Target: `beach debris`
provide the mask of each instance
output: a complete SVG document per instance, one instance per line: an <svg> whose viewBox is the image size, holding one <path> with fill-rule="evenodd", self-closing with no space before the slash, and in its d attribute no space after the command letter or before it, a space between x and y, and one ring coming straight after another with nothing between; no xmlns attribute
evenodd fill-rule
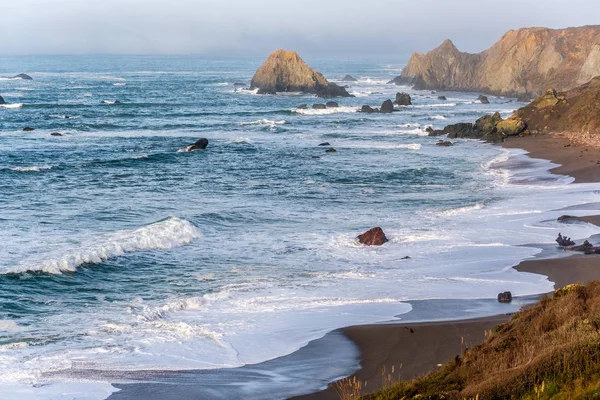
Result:
<svg viewBox="0 0 600 400"><path fill-rule="evenodd" d="M509 291L508 291L498 294L497 298L499 303L511 303L512 301L512 293Z"/></svg>
<svg viewBox="0 0 600 400"><path fill-rule="evenodd" d="M36 129L31 127L30 127L27 127L23 128L23 131L26 132L34 131Z"/></svg>
<svg viewBox="0 0 600 400"><path fill-rule="evenodd" d="M209 143L208 139L204 138L201 138L193 144L185 147L179 150L181 152L188 152L200 150L204 150L208 145Z"/></svg>
<svg viewBox="0 0 600 400"><path fill-rule="evenodd" d="M326 103L326 107L329 108L335 108L339 107L339 104L337 102L333 101L330 101Z"/></svg>
<svg viewBox="0 0 600 400"><path fill-rule="evenodd" d="M412 101L410 95L406 93L400 93L400 92L396 94L396 96L395 103L400 106L405 106L412 105Z"/></svg>
<svg viewBox="0 0 600 400"><path fill-rule="evenodd" d="M317 146L330 146L330 143L328 142L324 142L322 143L321 143Z"/></svg>
<svg viewBox="0 0 600 400"><path fill-rule="evenodd" d="M389 241L388 240L383 230L379 227L375 227L364 233L358 236L357 238L361 244L368 246L380 246Z"/></svg>
<svg viewBox="0 0 600 400"><path fill-rule="evenodd" d="M381 113L392 113L394 110L394 106L392 101L388 99L389 100L385 100L382 104L380 110Z"/></svg>
<svg viewBox="0 0 600 400"><path fill-rule="evenodd" d="M408 327L404 327L404 329L408 331L408 332L412 334L413 332L414 334L414 330L412 328Z"/></svg>
<svg viewBox="0 0 600 400"><path fill-rule="evenodd" d="M342 81L347 82L357 82L358 80L352 76L350 75L346 75L342 80Z"/></svg>
<svg viewBox="0 0 600 400"><path fill-rule="evenodd" d="M575 246L575 242L571 240L571 238L564 236L563 237L561 233L560 232L556 241L561 247Z"/></svg>
<svg viewBox="0 0 600 400"><path fill-rule="evenodd" d="M489 104L489 100L486 96L482 95L480 95L477 100L480 101L481 104Z"/></svg>
<svg viewBox="0 0 600 400"><path fill-rule="evenodd" d="M325 150L327 151L325 152L330 153L337 152L337 150L335 148L331 147Z"/></svg>

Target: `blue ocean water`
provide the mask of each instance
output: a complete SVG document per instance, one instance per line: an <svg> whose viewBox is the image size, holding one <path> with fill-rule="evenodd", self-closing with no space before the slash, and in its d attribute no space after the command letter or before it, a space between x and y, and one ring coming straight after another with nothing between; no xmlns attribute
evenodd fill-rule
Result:
<svg viewBox="0 0 600 400"><path fill-rule="evenodd" d="M0 385L12 398L50 398L63 384L76 382L81 398L106 398L105 388L87 374L84 384L76 380L77 372L88 370L121 371L220 369L264 362L292 352L338 327L388 320L411 310L409 300L493 298L506 289L519 296L547 292L553 285L544 277L517 272L509 267L538 253L543 243L551 243L563 226L554 221L562 208L598 202L597 185L574 185L569 177L550 175L551 162L528 159L521 150L508 150L475 141L458 140L453 148L438 147L425 131L426 126L439 127L498 111L506 117L522 104L507 98L490 98L491 105L480 104L475 93L430 93L386 84L401 71L402 62L377 59L306 59L334 82L349 73L360 79L347 89L357 97L338 100L340 107L324 110L296 110L298 104L323 102L309 95L291 94L264 97L246 89L261 58L211 59L196 57L0 57L0 77L28 72L35 80L0 79L0 93L9 104L0 108ZM377 106L400 90L410 92L414 104L387 116L357 113L362 104ZM354 237L374 226L382 226L391 241L381 248L364 248ZM600 232L594 225L569 225L567 235L580 238ZM179 151L203 136L211 142L204 152ZM329 142L338 152L326 154L321 142Z"/></svg>

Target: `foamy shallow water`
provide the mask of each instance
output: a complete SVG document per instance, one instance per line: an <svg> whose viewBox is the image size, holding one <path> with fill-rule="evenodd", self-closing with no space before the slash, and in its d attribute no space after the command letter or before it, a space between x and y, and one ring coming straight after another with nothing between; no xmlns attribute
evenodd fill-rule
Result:
<svg viewBox="0 0 600 400"><path fill-rule="evenodd" d="M553 287L544 277L516 272L509 267L541 251L533 243L552 243L559 231L577 239L599 233L596 227L585 224L561 225L555 221L567 206L574 215L594 213L582 205L598 201L599 184L571 185L571 178L549 175L550 163L525 157L524 152L460 140L451 148L439 148L424 128L473 119L487 112L510 109L507 99L492 98L490 105L476 104L473 94L446 94L449 100L442 105L435 94L412 91L414 105L391 115L366 115L355 112L363 104L378 106L400 89L384 83L394 75L384 64L349 63L341 67L335 62L316 65L328 76L341 77L348 73L362 77L351 89L364 97L339 99L340 109L296 111L298 104L322 101L310 96L256 96L234 89L233 82L248 82L256 66L253 61L227 62L185 58L160 61L152 72L143 58L107 58L89 70L86 63L65 65L55 58L31 67L35 82L0 81L0 92L16 93L23 108L0 108L3 123L0 146L0 243L0 389L16 398L55 398L60 392L105 399L112 389L105 379L94 380L90 370L126 372L231 368L265 361L293 352L337 327L388 320L411 311L408 301L427 299L490 299L506 289L520 296L546 292ZM381 248L364 248L354 238L372 226L382 226L391 241ZM211 143L206 151L177 153L200 137L207 137ZM329 142L338 153L325 153L321 143ZM56 138L48 136L53 131L69 131L69 135ZM18 60L7 59L16 70L23 69ZM36 126L35 132L21 132L23 126ZM101 104L107 98L122 104Z"/></svg>

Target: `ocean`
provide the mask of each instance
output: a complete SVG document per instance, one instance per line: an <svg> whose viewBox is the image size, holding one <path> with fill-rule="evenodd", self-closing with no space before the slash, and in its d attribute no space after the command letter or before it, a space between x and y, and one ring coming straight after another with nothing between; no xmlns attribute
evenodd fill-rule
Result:
<svg viewBox="0 0 600 400"><path fill-rule="evenodd" d="M338 337L340 360L336 367L286 378L283 370L303 363L302 352L323 357L323 350L314 351L326 334L344 326L400 320L409 312L413 320L481 316L517 310L520 298L547 292L554 286L543 276L518 272L510 267L535 256L561 257L552 243L560 231L578 239L600 233L597 227L587 224L560 225L555 219L562 214L584 215L599 209L599 184L573 184L571 177L549 174L554 163L528 158L524 152L470 140L457 140L454 147L441 147L424 131L499 111L504 118L523 105L511 98L490 97L490 105L477 102L478 93L418 91L387 84L407 61L372 58L304 58L334 83L349 73L360 80L348 84L353 98L336 99L341 107L315 111L309 107L324 100L303 94L261 95L246 89L262 58L215 59L200 57L49 56L0 58L0 77L28 72L35 80L0 78L0 93L9 105L0 106L0 389L3 399L104 399L117 390L113 383L135 381L156 382L166 373L198 372L202 377L231 376L243 366L261 365L261 379L245 378L236 388L215 384L201 398L280 398L305 392L317 375L325 383L352 371L357 362L351 344ZM398 107L394 114L358 114L362 104L377 106L400 91L411 93L414 106ZM355 237L374 226L381 226L391 241L381 247L363 247ZM496 295L509 289L518 298L514 305L497 305ZM179 151L203 137L210 141L206 151ZM433 301L437 306L423 314L413 307L415 301ZM329 142L338 152L326 153L322 143Z"/></svg>

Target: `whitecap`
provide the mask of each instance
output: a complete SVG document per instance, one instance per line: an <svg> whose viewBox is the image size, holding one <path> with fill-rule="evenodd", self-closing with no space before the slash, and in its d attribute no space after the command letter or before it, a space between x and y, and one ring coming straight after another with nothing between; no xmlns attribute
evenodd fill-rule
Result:
<svg viewBox="0 0 600 400"><path fill-rule="evenodd" d="M44 165L40 166L20 167L14 167L9 169L16 172L39 172L43 170L49 170L53 168L55 166L49 165Z"/></svg>
<svg viewBox="0 0 600 400"><path fill-rule="evenodd" d="M118 83L114 83L113 86L125 86L126 84L127 83L119 82Z"/></svg>
<svg viewBox="0 0 600 400"><path fill-rule="evenodd" d="M201 236L200 231L192 224L185 220L177 218L170 218L133 230L124 230L101 236L96 239L83 244L78 247L67 250L57 254L50 254L40 261L36 262L28 261L22 262L19 266L7 269L2 273L42 272L57 274L68 271L72 272L76 271L78 266L88 263L93 264L99 264L111 258L120 256L126 253L149 250L168 249L184 245Z"/></svg>
<svg viewBox="0 0 600 400"><path fill-rule="evenodd" d="M472 205L451 209L442 211L438 214L445 216L452 216L464 214L474 211L483 209L485 206L483 202L479 202L474 205Z"/></svg>
<svg viewBox="0 0 600 400"><path fill-rule="evenodd" d="M446 117L442 115L435 115L428 118L431 118L429 119L438 120L446 120Z"/></svg>
<svg viewBox="0 0 600 400"><path fill-rule="evenodd" d="M343 107L338 107L322 109L295 109L291 110L297 114L308 115L326 115L340 113L357 113L360 109L359 107L355 107L341 106Z"/></svg>
<svg viewBox="0 0 600 400"><path fill-rule="evenodd" d="M14 109L21 108L23 107L23 103L16 103L12 104L4 104L0 105L0 108Z"/></svg>
<svg viewBox="0 0 600 400"><path fill-rule="evenodd" d="M282 125L286 124L286 120L273 121L275 120L261 119L263 120L258 120L250 122L241 122L240 124L241 126L258 125L271 125L269 126L276 125Z"/></svg>

